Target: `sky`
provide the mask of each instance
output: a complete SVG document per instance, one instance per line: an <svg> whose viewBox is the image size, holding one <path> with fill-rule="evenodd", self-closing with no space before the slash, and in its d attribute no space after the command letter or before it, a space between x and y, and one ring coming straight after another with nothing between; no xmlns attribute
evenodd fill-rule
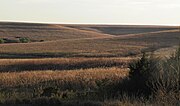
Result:
<svg viewBox="0 0 180 106"><path fill-rule="evenodd" d="M0 0L0 21L35 22L58 23L77 24L133 24L164 25L180 25L180 0Z"/></svg>

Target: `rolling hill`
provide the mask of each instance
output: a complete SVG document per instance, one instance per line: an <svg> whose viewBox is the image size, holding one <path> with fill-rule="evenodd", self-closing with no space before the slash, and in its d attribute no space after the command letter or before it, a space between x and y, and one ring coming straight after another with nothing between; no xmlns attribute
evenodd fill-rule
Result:
<svg viewBox="0 0 180 106"><path fill-rule="evenodd" d="M165 26L138 26L116 25L118 26L112 25L69 25L47 24L20 23L0 23L0 38L27 37L34 40L43 40L43 42L22 43L18 43L0 44L0 48L1 57L13 56L22 57L73 57L77 56L82 57L117 57L130 56L136 55L144 51L155 51L162 48L172 47L178 45L179 41L180 33L177 27Z"/></svg>

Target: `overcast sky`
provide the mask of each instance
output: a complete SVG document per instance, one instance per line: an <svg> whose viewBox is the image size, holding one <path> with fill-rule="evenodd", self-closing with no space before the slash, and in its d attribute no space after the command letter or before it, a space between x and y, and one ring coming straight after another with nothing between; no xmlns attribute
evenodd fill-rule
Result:
<svg viewBox="0 0 180 106"><path fill-rule="evenodd" d="M77 23L108 24L161 24L176 25L180 25L180 0L0 0L0 21L28 21L33 22L66 23Z"/></svg>

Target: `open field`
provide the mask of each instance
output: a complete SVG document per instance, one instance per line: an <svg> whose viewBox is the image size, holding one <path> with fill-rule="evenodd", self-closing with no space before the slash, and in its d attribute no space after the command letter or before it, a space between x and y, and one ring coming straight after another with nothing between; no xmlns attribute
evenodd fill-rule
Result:
<svg viewBox="0 0 180 106"><path fill-rule="evenodd" d="M11 72L26 71L49 70L55 70L53 71L59 70L57 71L64 70L72 70L81 69L98 68L105 68L112 67L127 68L128 63L135 59L131 58L45 58L43 59L1 59L0 62L0 71L3 72Z"/></svg>
<svg viewBox="0 0 180 106"><path fill-rule="evenodd" d="M58 25L40 24L32 24L14 23L0 23L0 36L3 38L8 38L15 39L19 37L27 37L31 39L36 41L37 40L49 41L63 39L86 38L99 37L103 37L106 35L94 32L88 31L79 30L67 27L60 26Z"/></svg>
<svg viewBox="0 0 180 106"><path fill-rule="evenodd" d="M180 30L174 26L147 26L125 25L79 25L47 24L23 23L0 22L0 39L18 40L19 37L28 38L33 42L22 43L18 42L14 43L0 43L0 103L5 104L25 104L52 103L57 103L61 102L74 103L73 101L79 101L82 103L89 100L105 105L117 104L122 105L119 101L115 102L121 92L117 91L120 89L126 89L124 86L129 89L133 84L124 84L129 78L129 64L140 58L143 52L147 52L149 53L154 52L157 57L169 56L173 52L174 52L180 41ZM113 103L108 101L114 99ZM74 102L77 104L80 102Z"/></svg>
<svg viewBox="0 0 180 106"><path fill-rule="evenodd" d="M109 26L94 26L95 27L106 27L109 31L112 28L116 27L116 30L119 29L119 31L123 30L130 33L126 34L119 34L122 36L112 35L99 31L88 31L83 29L75 28L70 28L73 26L63 25L57 25L31 24L1 23L0 32L0 38L9 37L27 37L34 40L43 40L43 42L35 42L23 44L19 43L0 44L0 50L1 56L6 58L11 57L122 57L132 55L136 55L144 51L154 51L162 48L171 47L179 43L179 30L175 28L177 27L150 26ZM129 30L137 30L136 29L142 29L138 33L134 32L128 31ZM39 34L33 34L37 31L33 32L32 30L37 30ZM53 32L49 35L47 31ZM61 33L54 31L54 28ZM129 27L127 31L125 27ZM87 27L94 27L92 26ZM148 29L148 31L145 30ZM82 27L84 26L79 26Z"/></svg>
<svg viewBox="0 0 180 106"><path fill-rule="evenodd" d="M9 72L1 73L0 76L0 80L1 88L12 87L28 87L32 86L32 90L34 86L38 86L47 87L48 84L49 86L50 87L57 87L60 89L65 90L69 89L70 90L78 90L87 89L89 88L94 89L97 87L96 82L103 80L115 80L111 82L121 81L120 80L128 75L128 69L126 68L122 69L124 68L110 67L112 68L94 68L86 69L68 70L55 70L57 71L45 70L28 71L20 72Z"/></svg>
<svg viewBox="0 0 180 106"><path fill-rule="evenodd" d="M66 26L79 29L84 30L88 30L92 31L99 32L107 34L115 35L118 36L128 34L136 34L143 33L154 32L166 30L170 30L177 29L177 27L173 27L161 26L152 26L148 25L150 26L140 25L142 26L134 25L64 25Z"/></svg>

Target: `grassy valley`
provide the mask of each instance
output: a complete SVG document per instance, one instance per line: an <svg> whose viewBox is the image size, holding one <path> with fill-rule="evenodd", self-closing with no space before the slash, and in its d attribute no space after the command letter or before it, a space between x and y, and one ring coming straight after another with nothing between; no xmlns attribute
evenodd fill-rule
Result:
<svg viewBox="0 0 180 106"><path fill-rule="evenodd" d="M4 42L0 43L0 102L1 104L41 105L56 104L68 106L71 105L78 105L85 106L90 105L105 106L136 105L140 104L145 105L150 105L155 103L152 99L146 100L148 98L141 96L144 98L137 98L140 96L133 93L130 88L135 89L134 85L137 85L133 82L129 82L132 74L131 71L130 64L141 59L143 53L150 54L154 53L155 57L167 57L174 53L180 42L180 30L174 26L158 26L114 25L88 25L48 24L26 23L0 22L0 39L18 41L16 42ZM27 38L30 42L20 42L19 38ZM127 94L127 89L131 93Z"/></svg>

